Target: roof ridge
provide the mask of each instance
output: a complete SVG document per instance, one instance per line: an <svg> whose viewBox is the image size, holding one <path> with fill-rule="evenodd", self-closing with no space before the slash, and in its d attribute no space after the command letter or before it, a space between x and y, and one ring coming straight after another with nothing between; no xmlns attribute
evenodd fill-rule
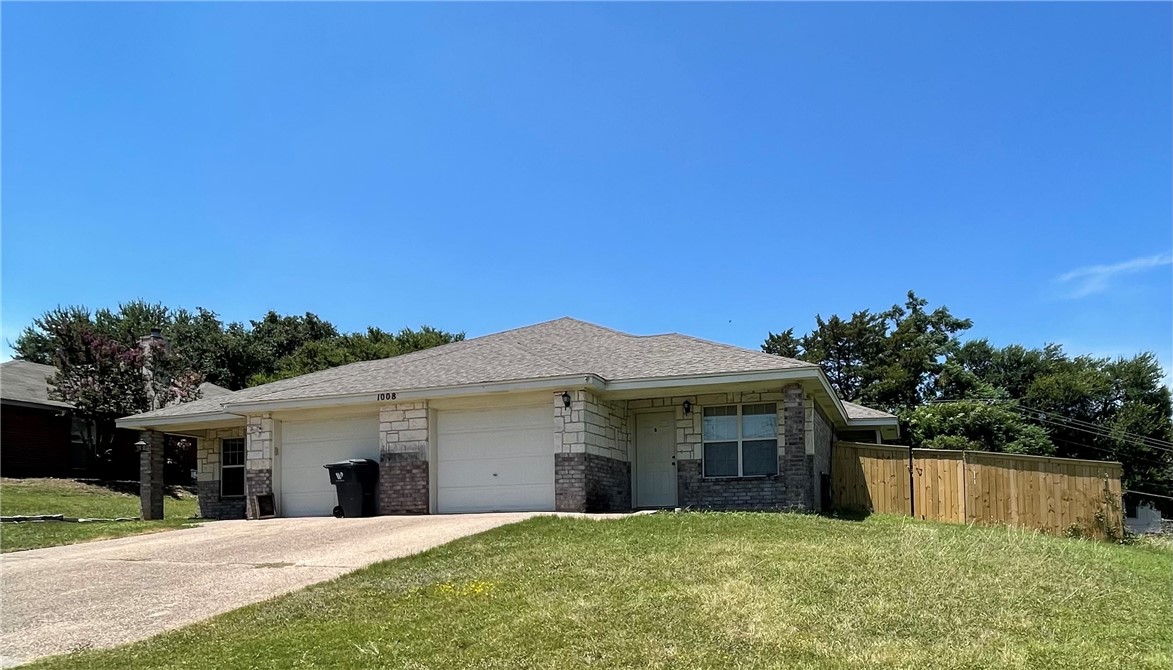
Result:
<svg viewBox="0 0 1173 670"><path fill-rule="evenodd" d="M697 337L676 332L672 332L652 337L662 337L673 336L737 351L751 353L763 356L767 356L807 367L818 367L817 364L795 358L780 356L757 350L750 349L730 344Z"/></svg>

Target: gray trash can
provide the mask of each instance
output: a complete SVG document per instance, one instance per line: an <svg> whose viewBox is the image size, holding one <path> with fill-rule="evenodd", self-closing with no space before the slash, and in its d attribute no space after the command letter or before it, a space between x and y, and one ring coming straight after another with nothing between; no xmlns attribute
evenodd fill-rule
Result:
<svg viewBox="0 0 1173 670"><path fill-rule="evenodd" d="M335 485L338 503L333 510L333 515L338 518L372 516L376 514L376 492L379 466L376 461L369 459L350 459L327 464L323 466L328 470L331 482Z"/></svg>

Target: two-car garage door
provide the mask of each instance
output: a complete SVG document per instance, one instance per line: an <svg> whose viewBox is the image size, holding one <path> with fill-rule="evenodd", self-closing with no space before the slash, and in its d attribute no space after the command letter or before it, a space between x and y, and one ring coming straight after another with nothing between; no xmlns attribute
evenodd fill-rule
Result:
<svg viewBox="0 0 1173 670"><path fill-rule="evenodd" d="M432 414L436 423L434 434L437 442L433 460L437 511L443 513L505 511L546 511L555 509L553 423L549 408L544 405L529 407L503 407L479 410L441 410ZM280 515L288 517L329 515L336 504L336 491L323 467L324 463L353 458L379 459L379 422L376 416L339 419L282 422L279 452Z"/></svg>
<svg viewBox="0 0 1173 670"><path fill-rule="evenodd" d="M545 511L554 509L554 459L552 418L549 408L544 405L536 407L495 408L490 410L437 411L437 503L439 513L502 511Z"/></svg>

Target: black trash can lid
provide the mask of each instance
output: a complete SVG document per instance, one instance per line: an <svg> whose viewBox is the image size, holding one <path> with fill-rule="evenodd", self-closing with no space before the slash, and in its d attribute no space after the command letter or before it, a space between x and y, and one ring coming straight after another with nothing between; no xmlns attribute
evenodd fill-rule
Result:
<svg viewBox="0 0 1173 670"><path fill-rule="evenodd" d="M364 465L378 465L378 463L371 459L359 459L349 459L326 464L322 467L329 468L352 468Z"/></svg>

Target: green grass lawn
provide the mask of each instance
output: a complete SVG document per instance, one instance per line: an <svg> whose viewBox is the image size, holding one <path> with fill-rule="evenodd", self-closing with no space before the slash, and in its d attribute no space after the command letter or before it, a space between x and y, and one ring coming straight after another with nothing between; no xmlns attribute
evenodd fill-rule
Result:
<svg viewBox="0 0 1173 670"><path fill-rule="evenodd" d="M98 485L83 483L67 479L20 479L0 478L0 515L62 514L68 517L90 517L103 518L136 517L140 515L139 496ZM0 551L7 552L173 529L189 524L191 518L197 514L197 504L195 496L181 490L164 498L165 519L160 521L72 523L52 522L32 522L0 525Z"/></svg>
<svg viewBox="0 0 1173 670"><path fill-rule="evenodd" d="M772 668L1168 668L1173 662L1173 557L1166 547L1115 545L1000 529L944 525L878 516L859 522L792 514L666 514L606 520L539 518L458 541L416 556L379 564L332 581L118 649L84 652L45 660L32 668Z"/></svg>

